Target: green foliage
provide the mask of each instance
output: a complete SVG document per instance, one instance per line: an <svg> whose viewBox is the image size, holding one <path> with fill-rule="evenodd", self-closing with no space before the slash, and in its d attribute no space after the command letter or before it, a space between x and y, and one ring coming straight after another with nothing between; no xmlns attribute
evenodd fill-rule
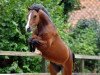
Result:
<svg viewBox="0 0 100 75"><path fill-rule="evenodd" d="M25 45L26 39L25 40L25 35L22 35L25 33L24 28L25 23L25 19L23 19L25 15L24 13L25 11L20 8L20 4L18 3L23 3L16 0L16 1L11 0L10 2L10 0L6 1L7 0L3 0L0 2L1 4L0 10L1 8L0 13L0 32L1 30L0 36L0 40L1 38L0 43L0 49L3 50L9 50L14 51L12 50L16 51L14 50L18 51L20 50L22 51L26 51L28 49Z"/></svg>
<svg viewBox="0 0 100 75"><path fill-rule="evenodd" d="M93 19L89 20L80 20L77 25L76 27L70 35L71 36L73 40L71 41L72 45L71 44L72 51L73 49L75 53L82 54L89 54L94 55L98 53L99 52L99 48L98 50L96 42L97 38L96 36L97 30L97 29L99 25L97 21Z"/></svg>
<svg viewBox="0 0 100 75"><path fill-rule="evenodd" d="M41 72L41 64L40 66L42 58L38 57L31 58L29 57L21 57L23 58L20 57L21 60L18 59L11 64L11 66L4 67L0 68L0 73L24 73L31 72L29 73L34 72ZM14 59L15 59L15 58L14 57Z"/></svg>
<svg viewBox="0 0 100 75"><path fill-rule="evenodd" d="M68 35L69 39L68 42L71 49L72 51L73 49L73 52L77 54L92 55L98 55L99 52L100 54L100 47L98 47L100 43L100 42L96 40L100 39L97 37L100 37L99 34L100 33L99 30L100 25L98 21L94 19L82 19L84 20L80 20L77 24L76 28L73 29L71 33L69 33L69 37ZM95 65L95 64L99 64L98 63L97 61L92 61L86 60L85 63L85 68L84 72L91 72L95 69L97 69ZM79 66L78 65L82 62L77 61L75 62L77 63L75 69L77 72L81 72L80 69L81 71L81 67Z"/></svg>
<svg viewBox="0 0 100 75"><path fill-rule="evenodd" d="M64 10L63 8L64 12L64 15L68 15L68 11L69 12L76 9L80 9L80 1L78 0L67 0L65 1L64 2Z"/></svg>

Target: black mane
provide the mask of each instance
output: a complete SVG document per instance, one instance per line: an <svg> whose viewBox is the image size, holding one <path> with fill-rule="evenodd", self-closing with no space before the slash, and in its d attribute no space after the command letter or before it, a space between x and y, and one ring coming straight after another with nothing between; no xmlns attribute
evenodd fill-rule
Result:
<svg viewBox="0 0 100 75"><path fill-rule="evenodd" d="M34 4L27 9L29 10L36 10L37 12L41 9L42 10L49 16L48 12L44 6L40 4Z"/></svg>

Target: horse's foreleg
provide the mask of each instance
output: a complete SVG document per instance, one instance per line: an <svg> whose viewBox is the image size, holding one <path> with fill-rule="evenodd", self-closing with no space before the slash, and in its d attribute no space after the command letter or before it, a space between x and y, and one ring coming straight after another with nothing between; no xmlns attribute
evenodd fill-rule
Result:
<svg viewBox="0 0 100 75"><path fill-rule="evenodd" d="M28 38L27 42L28 41L29 48L31 52L34 52L35 50L35 46L30 42L32 42L32 38L30 38L32 37Z"/></svg>
<svg viewBox="0 0 100 75"><path fill-rule="evenodd" d="M69 58L65 63L63 66L63 75L72 75L72 68L73 62L71 58Z"/></svg>
<svg viewBox="0 0 100 75"><path fill-rule="evenodd" d="M51 75L57 75L57 73L61 70L61 66L57 65L54 63L50 62L50 64L48 68L49 68L50 74Z"/></svg>

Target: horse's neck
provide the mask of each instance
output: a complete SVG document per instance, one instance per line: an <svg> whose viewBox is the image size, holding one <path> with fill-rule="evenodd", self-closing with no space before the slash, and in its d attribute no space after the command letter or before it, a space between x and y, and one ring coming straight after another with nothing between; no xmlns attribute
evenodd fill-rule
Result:
<svg viewBox="0 0 100 75"><path fill-rule="evenodd" d="M38 31L38 33L41 33L39 34L46 32L46 28L48 28L50 26L52 29L54 27L53 23L49 17L45 12L41 12L39 16L40 16L40 22L37 27Z"/></svg>
<svg viewBox="0 0 100 75"><path fill-rule="evenodd" d="M42 23L44 25L48 25L49 23L53 23L52 22L50 18L44 11L40 11L39 15L40 17L40 23Z"/></svg>
<svg viewBox="0 0 100 75"><path fill-rule="evenodd" d="M44 24L45 23L40 23L37 27L37 35L43 34L46 28L46 26L49 26Z"/></svg>

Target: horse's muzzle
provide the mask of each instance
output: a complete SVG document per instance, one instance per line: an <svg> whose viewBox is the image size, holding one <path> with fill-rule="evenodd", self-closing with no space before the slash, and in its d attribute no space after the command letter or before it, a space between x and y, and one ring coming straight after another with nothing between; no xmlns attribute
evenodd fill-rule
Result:
<svg viewBox="0 0 100 75"><path fill-rule="evenodd" d="M26 29L27 32L31 32L31 28L30 27Z"/></svg>

